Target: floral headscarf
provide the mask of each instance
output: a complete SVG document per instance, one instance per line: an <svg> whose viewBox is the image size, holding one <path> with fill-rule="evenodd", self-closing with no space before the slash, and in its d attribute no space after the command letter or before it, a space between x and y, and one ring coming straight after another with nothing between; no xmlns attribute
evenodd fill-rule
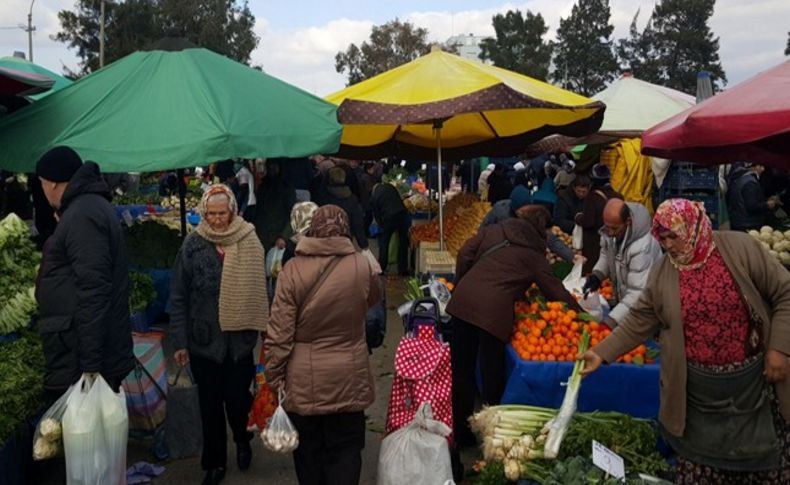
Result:
<svg viewBox="0 0 790 485"><path fill-rule="evenodd" d="M290 222L294 234L291 238L293 242L298 242L298 239L306 233L310 227L311 222L314 214L318 208L317 204L308 201L295 204L291 212Z"/></svg>
<svg viewBox="0 0 790 485"><path fill-rule="evenodd" d="M235 216L238 212L237 202L233 192L227 185L221 184L214 184L207 188L203 194L198 209L201 219L205 219L207 210L207 205L210 198L221 194L227 196L228 200L228 205L230 212Z"/></svg>
<svg viewBox="0 0 790 485"><path fill-rule="evenodd" d="M311 223L310 228L306 234L309 237L319 238L338 237L343 236L350 237L350 225L348 217L346 213L341 207L334 205L326 205L319 208L314 214Z"/></svg>
<svg viewBox="0 0 790 485"><path fill-rule="evenodd" d="M674 258L670 257L672 263L679 271L696 269L703 266L715 248L711 223L707 216L704 206L701 202L678 198L665 201L658 208L653 219L652 234L659 241L659 232L672 231L683 244L681 254Z"/></svg>

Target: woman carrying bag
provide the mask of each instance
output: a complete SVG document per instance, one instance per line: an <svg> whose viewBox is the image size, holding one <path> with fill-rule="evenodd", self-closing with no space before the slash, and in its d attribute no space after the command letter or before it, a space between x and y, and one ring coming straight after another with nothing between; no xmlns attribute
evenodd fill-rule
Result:
<svg viewBox="0 0 790 485"><path fill-rule="evenodd" d="M296 256L285 265L280 275L272 309L272 316L264 344L266 378L272 389L286 391L283 405L299 434L299 446L294 452L295 469L300 484L358 484L361 472L361 453L365 439L365 422L364 411L374 400L374 385L369 363L365 332L365 318L367 310L381 299L380 269L371 264L366 257L356 251L351 240L348 216L339 206L328 205L320 208L314 213L309 230L296 246Z"/></svg>
<svg viewBox="0 0 790 485"><path fill-rule="evenodd" d="M670 198L659 206L653 221L652 233L667 253L654 265L646 287L636 305L609 337L583 355L586 375L593 372L604 362L614 362L618 356L659 332L661 364L659 424L663 435L679 456L675 481L684 484L790 484L790 387L788 381L790 346L790 274L750 236L735 232L713 232L702 203Z"/></svg>
<svg viewBox="0 0 790 485"><path fill-rule="evenodd" d="M170 337L176 350L173 357L181 367L190 363L198 387L203 435L202 468L207 472L203 484L217 484L224 478L227 458L226 414L237 450L237 463L240 470L248 470L252 457L250 444L253 434L245 430L252 399L250 389L255 373L253 350L261 333L266 331L269 309L264 270L265 264L264 251L253 226L237 215L236 201L230 188L224 185L214 185L204 193L200 206L201 221L196 230L187 236L178 254L172 276Z"/></svg>

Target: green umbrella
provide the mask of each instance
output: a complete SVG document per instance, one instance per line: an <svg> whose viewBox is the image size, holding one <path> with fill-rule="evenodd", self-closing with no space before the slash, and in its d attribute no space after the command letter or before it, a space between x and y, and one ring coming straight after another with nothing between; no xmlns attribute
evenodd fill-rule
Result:
<svg viewBox="0 0 790 485"><path fill-rule="evenodd" d="M336 106L277 79L205 49L181 45L177 51L161 44L153 50L136 52L21 110L0 121L0 168L17 172L32 171L38 158L49 149L58 145L67 145L76 150L84 160L95 160L105 172L154 171L196 166L227 158L298 157L338 151L342 128L336 118Z"/></svg>
<svg viewBox="0 0 790 485"><path fill-rule="evenodd" d="M38 100L47 96L73 83L72 81L58 74L43 67L21 58L13 56L0 58L0 67L13 69L24 72L44 75L54 80L54 84L51 89L43 93L29 96L31 99Z"/></svg>

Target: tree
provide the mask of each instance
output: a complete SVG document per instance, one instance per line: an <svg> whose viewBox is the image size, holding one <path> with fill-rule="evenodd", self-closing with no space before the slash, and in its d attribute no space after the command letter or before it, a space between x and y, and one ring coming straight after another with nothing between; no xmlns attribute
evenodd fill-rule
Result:
<svg viewBox="0 0 790 485"><path fill-rule="evenodd" d="M551 78L563 87L586 96L590 96L604 89L607 83L617 77L618 65L613 52L613 42L610 38L614 28L610 21L611 12L608 0L580 0L573 7L570 16L566 19L561 19L554 48L555 55L553 63L555 68Z"/></svg>
<svg viewBox="0 0 790 485"><path fill-rule="evenodd" d="M640 34L637 28L637 21L640 13L638 9L629 27L629 37L617 41L616 52L620 67L629 71L637 78L648 82L662 84L658 62L653 43L652 17L648 19L646 26Z"/></svg>
<svg viewBox="0 0 790 485"><path fill-rule="evenodd" d="M719 38L714 36L708 24L714 10L715 0L661 0L656 4L652 17L652 44L657 56L662 84L669 87L692 94L696 91L697 74L701 71L708 71L715 86L723 87L727 80L718 55Z"/></svg>
<svg viewBox="0 0 790 485"><path fill-rule="evenodd" d="M348 86L352 85L409 62L427 53L430 47L427 41L428 31L424 28L418 28L409 22L402 22L397 19L372 28L370 38L359 46L353 43L343 52L338 52L335 57L335 67L337 72L346 76Z"/></svg>
<svg viewBox="0 0 790 485"><path fill-rule="evenodd" d="M547 33L548 28L541 14L533 14L528 9L524 17L519 10L509 11L504 15L498 13L491 19L496 34L495 38L484 39L480 45L481 49L480 59L492 61L495 66L514 71L541 80L547 79L552 53L552 44L548 41L544 41L543 36Z"/></svg>
<svg viewBox="0 0 790 485"><path fill-rule="evenodd" d="M195 44L209 49L243 63L247 63L259 40L253 31L255 20L246 3L238 4L236 0L127 0L120 2L105 2L105 65L136 51L142 49L166 35L178 34ZM54 35L53 39L67 44L69 48L76 49L80 62L81 74L85 75L99 68L99 25L101 0L77 0L74 11L64 10L58 13L62 31Z"/></svg>

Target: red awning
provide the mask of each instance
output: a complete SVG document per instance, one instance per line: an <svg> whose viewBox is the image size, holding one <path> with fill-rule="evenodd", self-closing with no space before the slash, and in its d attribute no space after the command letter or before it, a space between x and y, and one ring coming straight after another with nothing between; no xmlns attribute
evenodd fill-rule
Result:
<svg viewBox="0 0 790 485"><path fill-rule="evenodd" d="M711 98L647 130L642 137L642 150L643 154L678 160L683 160L709 164L718 164L745 161L768 165L783 169L790 169L790 60L785 62Z"/></svg>

